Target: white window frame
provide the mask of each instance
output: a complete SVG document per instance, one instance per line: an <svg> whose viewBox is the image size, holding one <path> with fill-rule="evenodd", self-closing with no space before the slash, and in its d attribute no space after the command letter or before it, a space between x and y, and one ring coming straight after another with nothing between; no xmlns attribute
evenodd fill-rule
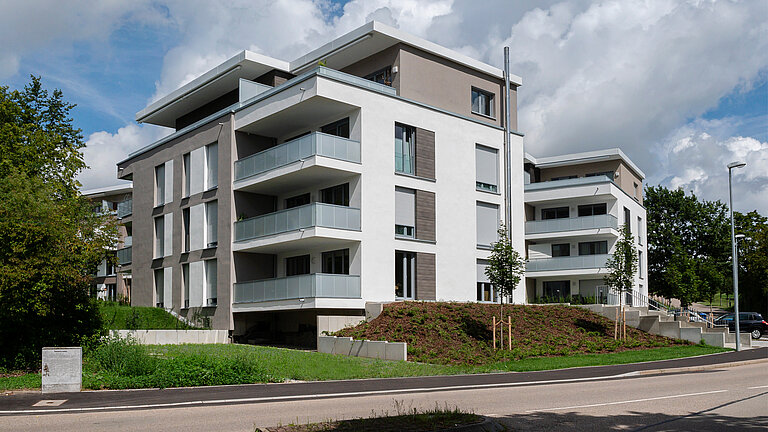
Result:
<svg viewBox="0 0 768 432"><path fill-rule="evenodd" d="M471 87L471 112L474 114L495 119L495 94L492 92L474 87ZM487 108L488 112L483 112ZM476 99L477 101L477 109L476 106Z"/></svg>

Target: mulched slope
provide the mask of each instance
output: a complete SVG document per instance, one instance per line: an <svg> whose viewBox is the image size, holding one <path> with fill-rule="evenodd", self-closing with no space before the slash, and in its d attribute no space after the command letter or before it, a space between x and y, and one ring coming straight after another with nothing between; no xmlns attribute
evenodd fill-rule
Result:
<svg viewBox="0 0 768 432"><path fill-rule="evenodd" d="M492 346L492 316L499 317L499 305L471 303L419 302L397 302L385 306L381 315L374 320L336 332L336 336L350 336L356 339L381 340L396 342L408 341L408 359L414 361L442 364L480 364L532 357L564 356L578 354L615 352L685 344L686 342L650 334L627 326L628 339L622 342L613 340L614 322L582 308L560 305L504 305L505 322L508 315L512 317L512 350L494 350Z"/></svg>

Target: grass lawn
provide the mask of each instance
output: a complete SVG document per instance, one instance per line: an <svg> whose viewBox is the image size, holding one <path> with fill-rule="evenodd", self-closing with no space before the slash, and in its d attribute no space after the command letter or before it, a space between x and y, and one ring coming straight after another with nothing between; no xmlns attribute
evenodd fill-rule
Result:
<svg viewBox="0 0 768 432"><path fill-rule="evenodd" d="M114 342L84 356L83 387L90 389L143 388L281 382L292 380L306 381L463 374L491 372L548 370L572 367L620 364L685 357L728 351L727 349L698 345L683 345L636 351L561 357L541 357L479 365L444 365L376 360L278 348L243 345L216 345L140 346ZM0 375L0 390L41 388L40 373L30 373L19 376Z"/></svg>
<svg viewBox="0 0 768 432"><path fill-rule="evenodd" d="M125 305L121 305L115 302L99 302L100 306L100 310L105 328L111 330L134 329L190 329L191 327L178 319L161 308L151 307L133 307Z"/></svg>

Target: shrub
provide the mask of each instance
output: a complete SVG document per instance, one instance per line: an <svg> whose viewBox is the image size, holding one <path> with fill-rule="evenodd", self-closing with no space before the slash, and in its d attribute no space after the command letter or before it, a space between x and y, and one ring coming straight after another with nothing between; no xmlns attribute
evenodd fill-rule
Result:
<svg viewBox="0 0 768 432"><path fill-rule="evenodd" d="M158 360L150 354L148 347L140 344L132 338L107 337L101 343L86 354L89 362L93 367L101 372L121 376L134 376L152 374L157 368Z"/></svg>

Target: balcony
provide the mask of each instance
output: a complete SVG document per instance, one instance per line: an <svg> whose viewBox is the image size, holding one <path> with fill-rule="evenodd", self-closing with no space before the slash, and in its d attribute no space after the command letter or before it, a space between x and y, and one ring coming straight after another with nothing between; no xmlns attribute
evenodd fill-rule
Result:
<svg viewBox="0 0 768 432"><path fill-rule="evenodd" d="M132 247L128 247L122 248L117 250L116 253L119 265L124 266L130 264L132 260Z"/></svg>
<svg viewBox="0 0 768 432"><path fill-rule="evenodd" d="M615 216L608 214L604 215L586 216L574 218L569 218L529 221L525 223L525 235L571 231L597 229L608 228L618 230L618 220Z"/></svg>
<svg viewBox="0 0 768 432"><path fill-rule="evenodd" d="M253 303L297 299L331 298L340 299L361 299L360 277L352 275L328 274L317 273L280 278L234 283L234 303Z"/></svg>
<svg viewBox="0 0 768 432"><path fill-rule="evenodd" d="M568 271L589 270L585 273L595 273L595 269L605 268L610 255L608 254L601 254L597 255L583 255L577 256L534 259L529 260L526 265L526 270L528 273L535 272L558 271Z"/></svg>
<svg viewBox="0 0 768 432"><path fill-rule="evenodd" d="M235 222L235 242L261 238L282 233L317 227L360 231L360 209L323 203L313 203L306 205L292 208L240 221Z"/></svg>
<svg viewBox="0 0 768 432"><path fill-rule="evenodd" d="M124 218L132 214L132 199L128 199L118 203L117 208L117 218Z"/></svg>
<svg viewBox="0 0 768 432"><path fill-rule="evenodd" d="M268 172L275 169L318 156L359 164L361 160L361 151L360 142L319 132L312 133L295 139L239 160L235 162L235 182Z"/></svg>

